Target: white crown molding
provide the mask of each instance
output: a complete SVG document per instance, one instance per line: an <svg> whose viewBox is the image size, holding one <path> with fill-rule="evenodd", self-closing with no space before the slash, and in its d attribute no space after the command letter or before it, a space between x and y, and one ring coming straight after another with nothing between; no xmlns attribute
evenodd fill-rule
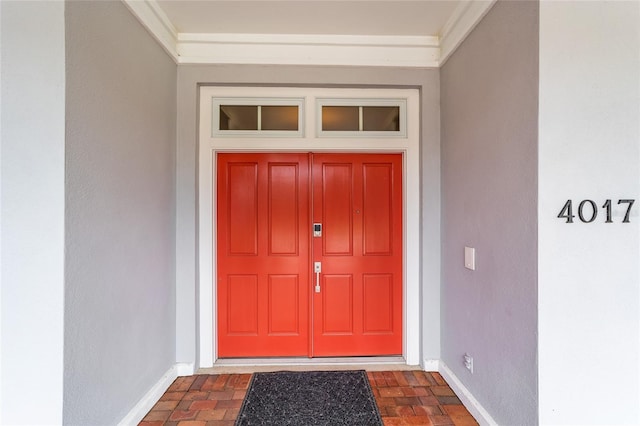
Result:
<svg viewBox="0 0 640 426"><path fill-rule="evenodd" d="M441 66L462 42L494 4L496 0L465 0L460 3L443 29L441 36L380 36L324 35L262 34L213 34L179 33L155 0L121 0L178 64L257 64L374 66L435 68Z"/></svg>
<svg viewBox="0 0 640 426"><path fill-rule="evenodd" d="M161 45L174 60L177 63L179 59L177 48L177 43L178 33L174 26L155 0L122 0L122 1L147 30L154 36Z"/></svg>
<svg viewBox="0 0 640 426"><path fill-rule="evenodd" d="M438 67L439 50L438 37L406 36L297 35L283 34L190 34L180 33L178 37L178 45L179 63L208 63L314 65L343 65L415 67Z"/></svg>
<svg viewBox="0 0 640 426"><path fill-rule="evenodd" d="M440 35L440 50L439 66L442 66L450 56L471 32L480 21L488 12L497 0L465 0L460 2L445 25Z"/></svg>

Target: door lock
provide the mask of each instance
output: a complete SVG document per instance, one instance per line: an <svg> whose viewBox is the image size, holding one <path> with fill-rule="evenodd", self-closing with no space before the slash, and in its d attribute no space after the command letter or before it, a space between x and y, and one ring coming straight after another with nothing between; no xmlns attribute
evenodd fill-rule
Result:
<svg viewBox="0 0 640 426"><path fill-rule="evenodd" d="M321 237L322 235L322 224L320 223L314 223L313 226L313 237Z"/></svg>

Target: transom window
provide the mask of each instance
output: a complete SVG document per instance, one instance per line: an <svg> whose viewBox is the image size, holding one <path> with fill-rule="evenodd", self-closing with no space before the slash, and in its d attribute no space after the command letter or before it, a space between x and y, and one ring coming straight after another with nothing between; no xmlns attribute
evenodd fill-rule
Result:
<svg viewBox="0 0 640 426"><path fill-rule="evenodd" d="M269 99L247 98L213 98L212 136L262 136L299 137L303 136L303 121L304 99Z"/></svg>
<svg viewBox="0 0 640 426"><path fill-rule="evenodd" d="M212 136L241 137L305 137L305 98L212 98ZM315 109L315 122L312 127L316 129L316 137L329 138L360 137L405 138L407 133L406 128L406 99L346 99L316 98L314 104L312 98L310 107Z"/></svg>
<svg viewBox="0 0 640 426"><path fill-rule="evenodd" d="M400 99L317 99L317 107L318 137L406 137L406 100Z"/></svg>
<svg viewBox="0 0 640 426"><path fill-rule="evenodd" d="M398 132L400 116L399 107L395 106L336 106L324 105L322 108L322 131L383 131Z"/></svg>

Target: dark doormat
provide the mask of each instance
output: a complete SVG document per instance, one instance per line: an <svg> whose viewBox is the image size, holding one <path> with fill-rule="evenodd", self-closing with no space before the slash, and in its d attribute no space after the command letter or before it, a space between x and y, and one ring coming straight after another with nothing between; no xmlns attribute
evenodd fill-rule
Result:
<svg viewBox="0 0 640 426"><path fill-rule="evenodd" d="M374 426L383 424L365 371L331 371L327 372L289 372L255 373L252 380L236 421L236 426L262 425L294 425L298 426L315 425L350 425Z"/></svg>

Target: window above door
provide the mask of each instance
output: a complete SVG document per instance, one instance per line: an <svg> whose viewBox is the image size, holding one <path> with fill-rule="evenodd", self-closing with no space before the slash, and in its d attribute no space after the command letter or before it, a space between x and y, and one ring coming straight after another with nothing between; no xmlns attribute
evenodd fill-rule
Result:
<svg viewBox="0 0 640 426"><path fill-rule="evenodd" d="M212 137L219 137L296 137L304 137L304 98L299 98L212 98Z"/></svg>
<svg viewBox="0 0 640 426"><path fill-rule="evenodd" d="M402 137L406 137L406 100L402 99L316 99L316 116L318 137L328 138L337 137Z"/></svg>
<svg viewBox="0 0 640 426"><path fill-rule="evenodd" d="M321 138L406 138L407 133L406 116L406 99L317 98L308 104L306 98L218 98L212 97L211 136L215 138L226 137L256 137L305 138L305 119L314 121L312 128L316 129L315 136ZM312 112L305 116L305 106Z"/></svg>

